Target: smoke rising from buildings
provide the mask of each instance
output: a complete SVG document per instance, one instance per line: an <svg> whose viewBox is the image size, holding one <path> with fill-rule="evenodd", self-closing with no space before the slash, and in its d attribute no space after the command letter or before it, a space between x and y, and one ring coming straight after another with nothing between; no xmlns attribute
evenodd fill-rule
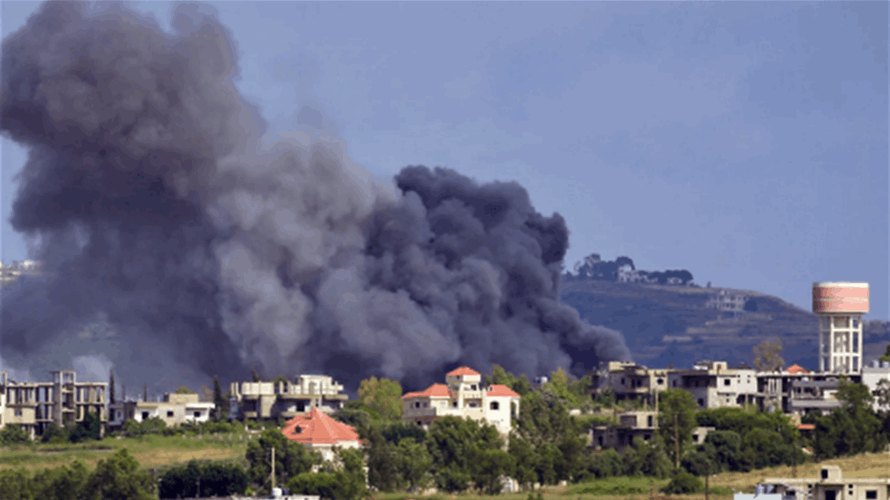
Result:
<svg viewBox="0 0 890 500"><path fill-rule="evenodd" d="M204 7L182 4L174 12L172 33L165 33L152 21L115 4L94 12L81 3L45 3L21 30L4 40L2 66L2 131L29 149L29 158L21 173L11 221L16 230L31 238L50 275L28 280L3 295L1 344L5 360L16 366L101 313L114 328L114 349L107 353L122 383L164 380L172 373L238 380L255 368L266 377L320 372L332 375L350 388L369 375L400 379L409 387L440 379L444 368L460 363L487 370L493 362L532 376L562 366L580 374L603 359L630 359L620 333L586 324L558 298L560 266L568 244L568 231L561 216L545 217L535 211L524 188L515 183L480 184L449 169L405 167L391 183L381 183L347 157L343 141L313 139L297 131L269 145L261 140L266 128L258 110L241 96L233 83L238 76L235 45L230 33ZM310 101L295 113L298 122L316 129L329 129L322 112ZM110 367L94 359L94 371Z"/></svg>

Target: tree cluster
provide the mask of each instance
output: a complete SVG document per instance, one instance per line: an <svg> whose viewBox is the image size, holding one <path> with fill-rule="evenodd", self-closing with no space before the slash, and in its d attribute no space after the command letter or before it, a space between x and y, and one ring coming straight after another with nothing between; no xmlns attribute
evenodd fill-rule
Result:
<svg viewBox="0 0 890 500"><path fill-rule="evenodd" d="M248 486L248 477L243 468L233 463L191 460L186 464L175 465L167 469L160 475L158 487L160 498L184 498L219 497L244 494Z"/></svg>
<svg viewBox="0 0 890 500"><path fill-rule="evenodd" d="M599 254L593 253L574 265L574 274L566 272L562 277L567 280L594 280L612 282L618 282L619 270L624 266L629 266L631 270L636 271L633 260L625 256L620 256L614 261L604 261ZM693 281L693 275L687 270L649 271L637 271L637 274L650 283L667 284L671 278L679 279L684 286Z"/></svg>
<svg viewBox="0 0 890 500"><path fill-rule="evenodd" d="M0 499L74 500L86 499L91 500L110 499L149 500L158 498L158 491L150 473L140 468L139 463L125 450L121 450L110 457L99 462L95 470L90 473L83 463L76 461L69 466L63 466L58 468L32 472L25 469L14 469L0 470Z"/></svg>

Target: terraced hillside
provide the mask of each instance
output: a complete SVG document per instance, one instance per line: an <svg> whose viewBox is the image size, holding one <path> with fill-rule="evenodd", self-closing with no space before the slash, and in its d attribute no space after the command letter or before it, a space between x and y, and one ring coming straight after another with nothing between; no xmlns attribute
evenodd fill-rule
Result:
<svg viewBox="0 0 890 500"><path fill-rule="evenodd" d="M781 340L786 365L797 363L809 369L817 369L818 349L818 320L816 315L773 296L752 291L728 290L745 294L757 302L757 311L738 319L718 319L718 310L705 308L705 304L716 289L616 283L592 280L575 280L562 284L561 299L578 310L582 318L593 324L600 324L623 332L636 362L652 367L666 367L672 362L677 368L688 367L698 360L725 360L732 364L745 363L753 367L753 347L766 340ZM890 342L890 322L868 322L865 327L863 343L866 364L880 356Z"/></svg>

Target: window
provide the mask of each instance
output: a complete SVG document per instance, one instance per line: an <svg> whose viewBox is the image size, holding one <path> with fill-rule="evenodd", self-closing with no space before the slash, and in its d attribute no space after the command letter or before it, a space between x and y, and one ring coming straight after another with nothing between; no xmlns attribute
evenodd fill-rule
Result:
<svg viewBox="0 0 890 500"><path fill-rule="evenodd" d="M415 407L416 408L420 408L420 403L419 401L414 403Z"/></svg>
<svg viewBox="0 0 890 500"><path fill-rule="evenodd" d="M644 441L649 441L651 437L651 435L649 434L645 434L643 437Z"/></svg>
<svg viewBox="0 0 890 500"><path fill-rule="evenodd" d="M868 500L875 500L878 498L877 495L877 490L866 490L865 494L865 498Z"/></svg>
<svg viewBox="0 0 890 500"><path fill-rule="evenodd" d="M704 407L704 400L701 398L698 399L698 404L700 407Z"/></svg>
<svg viewBox="0 0 890 500"><path fill-rule="evenodd" d="M470 389L474 391L477 390L477 386L476 384L472 384L470 387Z"/></svg>
<svg viewBox="0 0 890 500"><path fill-rule="evenodd" d="M647 418L647 426L649 427L653 427L653 416L651 415L650 414Z"/></svg>
<svg viewBox="0 0 890 500"><path fill-rule="evenodd" d="M422 421L420 420L416 420L417 425L422 426Z"/></svg>
<svg viewBox="0 0 890 500"><path fill-rule="evenodd" d="M145 411L143 411L142 414L142 420L146 420L149 419L149 412Z"/></svg>
<svg viewBox="0 0 890 500"><path fill-rule="evenodd" d="M122 419L122 413L119 409L117 412L116 410L116 415L117 415L116 419Z"/></svg>
<svg viewBox="0 0 890 500"><path fill-rule="evenodd" d="M427 402L423 402L423 407L426 408L428 407L428 403Z"/></svg>
<svg viewBox="0 0 890 500"><path fill-rule="evenodd" d="M657 384L659 385L663 385L664 381L664 379L662 378L658 378L657 380Z"/></svg>
<svg viewBox="0 0 890 500"><path fill-rule="evenodd" d="M621 380L621 385L625 385L625 378L622 377Z"/></svg>
<svg viewBox="0 0 890 500"><path fill-rule="evenodd" d="M673 387L677 387L678 384L676 379L675 381L674 379L673 383Z"/></svg>
<svg viewBox="0 0 890 500"><path fill-rule="evenodd" d="M21 409L17 409L14 411L14 415L17 417L21 417L22 415L22 411Z"/></svg>
<svg viewBox="0 0 890 500"><path fill-rule="evenodd" d="M456 408L458 407L458 403L455 401L456 402L452 402L452 408Z"/></svg>
<svg viewBox="0 0 890 500"><path fill-rule="evenodd" d="M194 414L194 418L199 419L197 418L201 418L201 412L199 411L195 411Z"/></svg>
<svg viewBox="0 0 890 500"><path fill-rule="evenodd" d="M475 408L477 407L477 403L475 402L469 402L468 405L471 408Z"/></svg>
<svg viewBox="0 0 890 500"><path fill-rule="evenodd" d="M727 378L728 379L724 379L724 384L725 386L729 386L731 384L731 380Z"/></svg>
<svg viewBox="0 0 890 500"><path fill-rule="evenodd" d="M174 417L174 412L168 410L167 413L167 418L171 418Z"/></svg>
<svg viewBox="0 0 890 500"><path fill-rule="evenodd" d="M494 401L490 403L490 410L494 410L495 411L499 410L499 403L496 401Z"/></svg>
<svg viewBox="0 0 890 500"><path fill-rule="evenodd" d="M824 469L821 472L821 479L826 480L824 479L828 479L828 470Z"/></svg>

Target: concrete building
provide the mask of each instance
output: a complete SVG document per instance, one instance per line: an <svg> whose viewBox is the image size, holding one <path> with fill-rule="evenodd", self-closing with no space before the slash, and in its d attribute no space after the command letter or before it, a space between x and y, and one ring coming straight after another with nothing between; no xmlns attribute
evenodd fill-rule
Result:
<svg viewBox="0 0 890 500"><path fill-rule="evenodd" d="M109 405L110 419L107 426L111 429L121 429L126 420L133 420L137 422L142 422L154 418L158 418L164 421L167 427L175 427L182 424L209 421L211 414L215 408L215 404L208 402L200 402L198 394L168 394L164 395L163 400L158 402L128 400Z"/></svg>
<svg viewBox="0 0 890 500"><path fill-rule="evenodd" d="M508 435L512 427L511 420L519 415L520 395L503 385L494 385L483 388L481 374L467 367L461 367L446 374L446 384L434 384L424 391L406 393L403 397L403 418L405 422L415 423L427 428L434 419L449 415L483 421L495 426L502 435Z"/></svg>
<svg viewBox="0 0 890 500"><path fill-rule="evenodd" d="M721 289L711 295L705 305L706 308L718 310L721 318L725 317L730 318L737 317L744 314L744 306L748 298L747 295L730 291L725 289Z"/></svg>
<svg viewBox="0 0 890 500"><path fill-rule="evenodd" d="M17 425L29 433L32 438L43 433L52 422L60 426L82 421L86 411L99 415L101 422L106 423L108 418L106 409L107 399L107 383L93 383L77 382L75 371L62 370L51 372L53 382L17 382L10 380L6 372L0 372L0 429L6 425Z"/></svg>
<svg viewBox="0 0 890 500"><path fill-rule="evenodd" d="M265 419L290 418L308 413L314 407L326 413L331 413L342 408L348 397L344 392L344 387L329 376L317 375L300 375L293 381L231 383L230 388L230 418Z"/></svg>
<svg viewBox="0 0 890 500"><path fill-rule="evenodd" d="M757 373L751 369L729 369L726 361L702 361L694 366L692 370L675 370L668 374L668 384L671 389L681 388L691 393L699 408L744 407L756 404L757 382Z"/></svg>
<svg viewBox="0 0 890 500"><path fill-rule="evenodd" d="M592 428L589 432L591 446L596 449L613 448L620 452L629 446L633 445L635 439L639 438L645 442L649 442L656 434L658 427L658 417L657 412L649 410L620 412L616 415L620 423L618 427L600 426ZM693 441L697 444L703 443L707 433L715 429L711 427L697 427L693 432Z"/></svg>
<svg viewBox="0 0 890 500"><path fill-rule="evenodd" d="M598 370L589 373L591 380L591 390L592 395L600 394L608 388L615 396L616 401L633 400L643 400L654 406L656 394L669 388L668 379L668 374L676 371L672 369L650 369L632 362L610 361L601 363Z"/></svg>
<svg viewBox="0 0 890 500"><path fill-rule="evenodd" d="M758 491L768 491L781 495L783 500L890 500L890 479L879 478L859 479L843 478L841 469L837 466L822 465L819 477L798 479L794 478L766 478L758 487Z"/></svg>

